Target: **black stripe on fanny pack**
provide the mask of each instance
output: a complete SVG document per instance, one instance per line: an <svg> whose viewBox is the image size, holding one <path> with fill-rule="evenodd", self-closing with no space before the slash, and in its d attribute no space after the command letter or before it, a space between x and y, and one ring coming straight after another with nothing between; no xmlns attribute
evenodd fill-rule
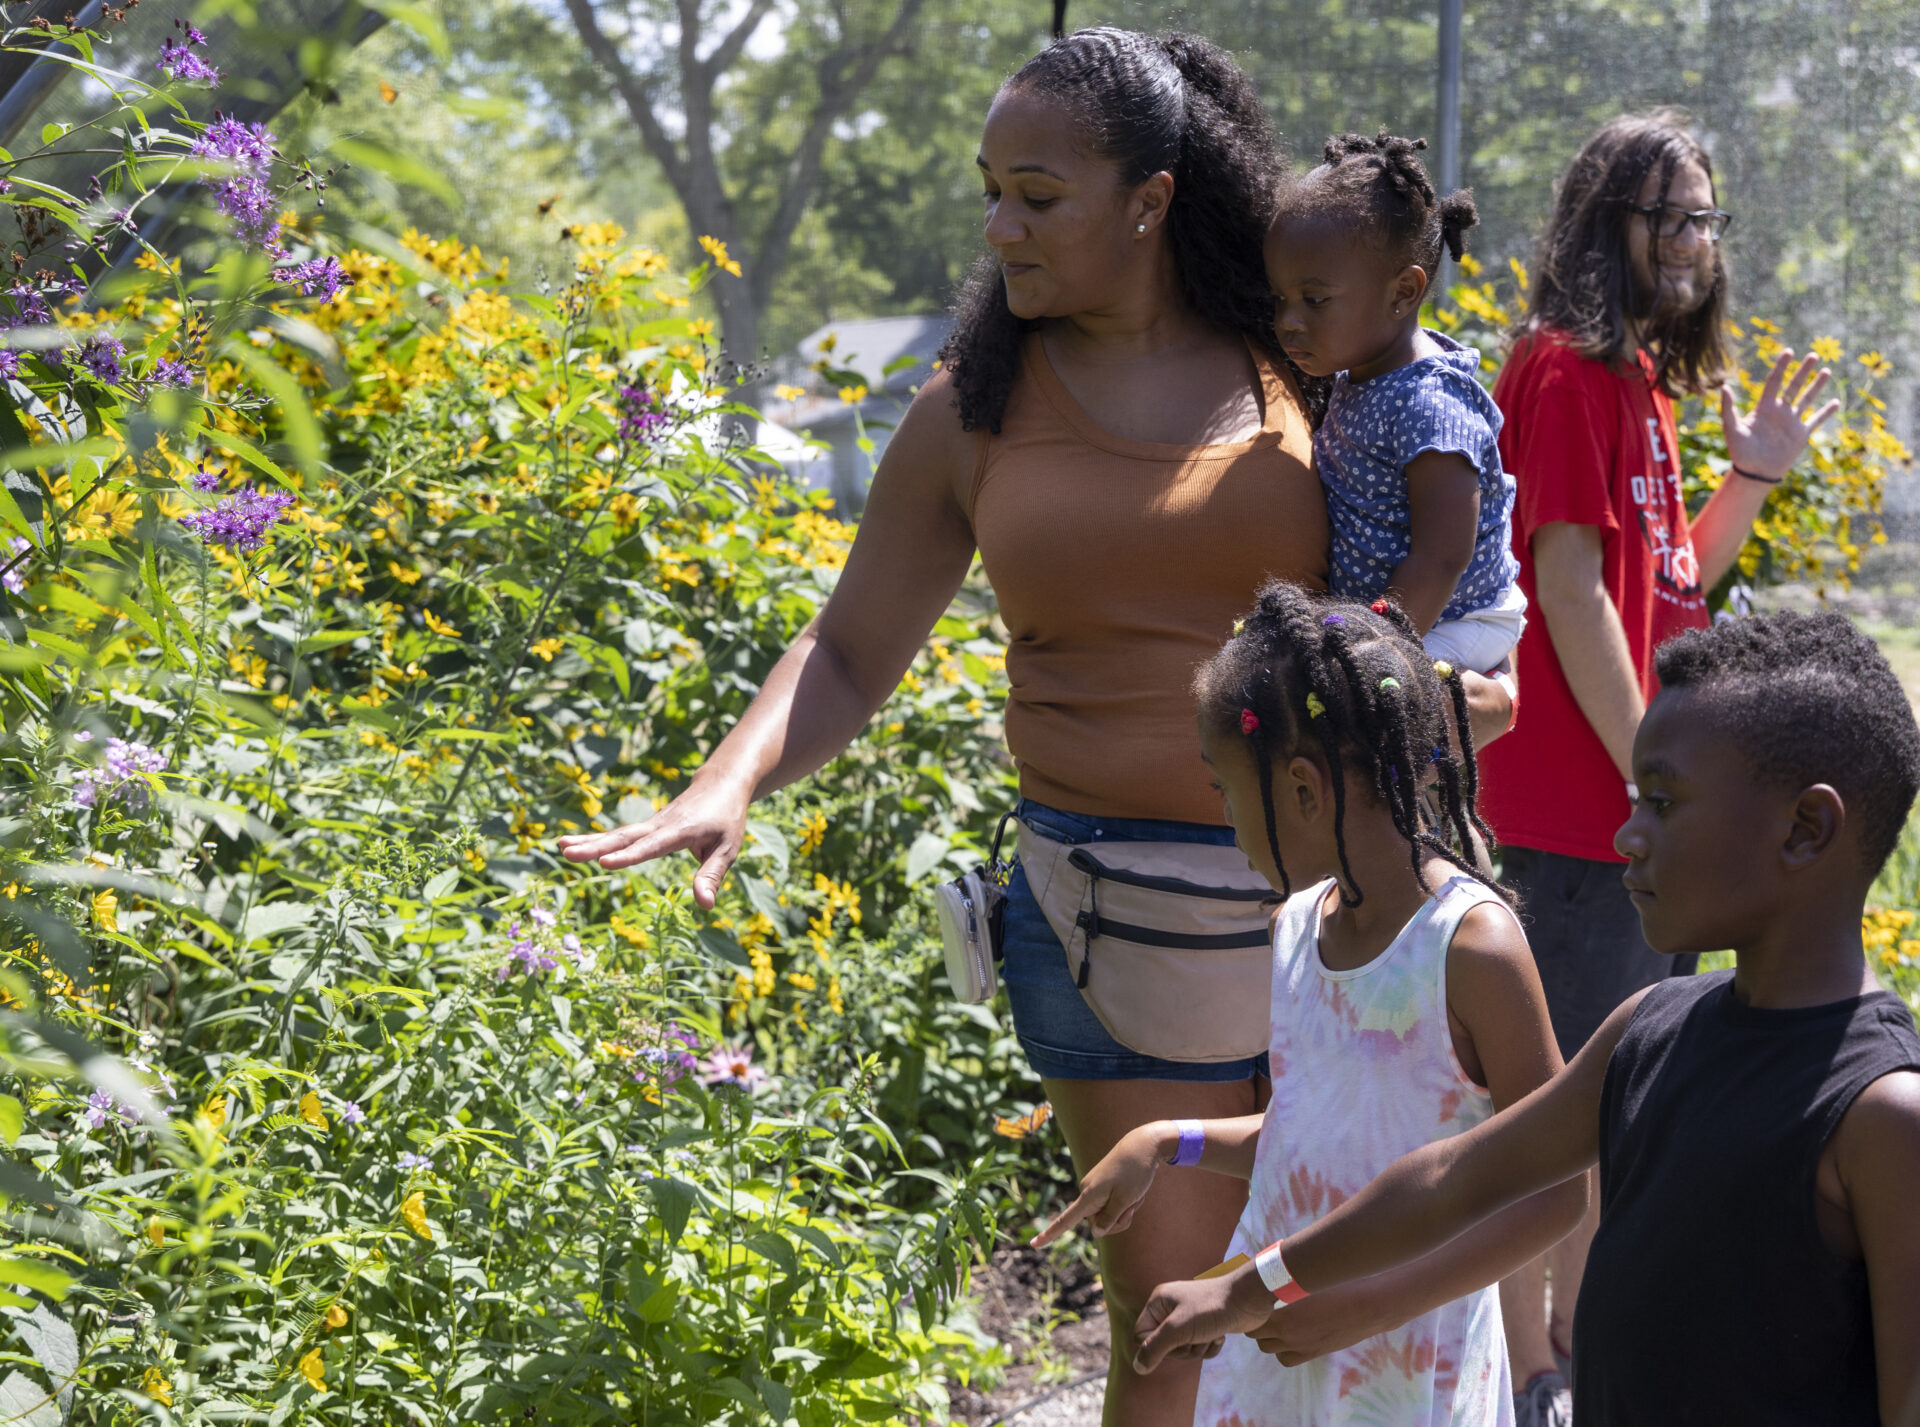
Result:
<svg viewBox="0 0 1920 1427"><path fill-rule="evenodd" d="M1075 920L1090 940L1105 937L1146 945L1185 950L1234 950L1266 945L1269 933L1263 928L1245 932L1210 935L1180 934L1113 921L1090 911L1083 911Z"/></svg>
<svg viewBox="0 0 1920 1427"><path fill-rule="evenodd" d="M1184 880L1113 868L1101 863L1083 848L1074 848L1069 855L1069 861L1078 870L1090 876L1140 888L1172 894L1219 900L1255 902L1271 901L1276 903L1280 900L1271 888L1241 888L1217 887L1191 883Z"/></svg>

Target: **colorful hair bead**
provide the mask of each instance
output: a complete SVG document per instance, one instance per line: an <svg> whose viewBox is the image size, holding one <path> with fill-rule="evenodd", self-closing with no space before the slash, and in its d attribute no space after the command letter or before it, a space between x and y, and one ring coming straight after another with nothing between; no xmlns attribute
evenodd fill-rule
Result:
<svg viewBox="0 0 1920 1427"><path fill-rule="evenodd" d="M1240 712L1240 727L1243 735L1250 736L1259 730L1261 725L1258 716L1249 708L1243 708Z"/></svg>
<svg viewBox="0 0 1920 1427"><path fill-rule="evenodd" d="M1447 660L1438 660L1433 666L1435 674L1443 681L1450 679L1454 673L1453 667Z"/></svg>
<svg viewBox="0 0 1920 1427"><path fill-rule="evenodd" d="M1373 612L1384 617L1390 613L1390 607L1388 603L1385 599L1377 599L1371 603L1370 607Z"/></svg>
<svg viewBox="0 0 1920 1427"><path fill-rule="evenodd" d="M1232 633L1233 637L1238 637L1244 632L1246 625L1246 620L1243 618L1238 618L1233 622L1232 629Z"/></svg>
<svg viewBox="0 0 1920 1427"><path fill-rule="evenodd" d="M1324 626L1343 626L1346 622L1342 615L1335 613L1326 616L1323 621Z"/></svg>
<svg viewBox="0 0 1920 1427"><path fill-rule="evenodd" d="M1326 715L1326 707L1317 694L1310 691L1306 697L1306 705L1310 718L1316 718Z"/></svg>
<svg viewBox="0 0 1920 1427"><path fill-rule="evenodd" d="M1377 687L1383 691L1391 688L1396 689L1400 687L1399 681L1391 675L1382 679Z"/></svg>

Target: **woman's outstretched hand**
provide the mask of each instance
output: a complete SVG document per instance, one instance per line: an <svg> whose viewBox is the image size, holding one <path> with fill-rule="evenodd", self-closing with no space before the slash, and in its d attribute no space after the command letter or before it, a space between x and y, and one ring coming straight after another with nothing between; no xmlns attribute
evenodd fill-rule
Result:
<svg viewBox="0 0 1920 1427"><path fill-rule="evenodd" d="M738 856L744 839L750 794L724 778L696 779L693 784L651 818L605 832L562 837L557 844L563 857L576 862L594 861L607 870L629 867L679 851L688 851L701 860L692 882L695 900L702 909L713 908L720 884Z"/></svg>
<svg viewBox="0 0 1920 1427"><path fill-rule="evenodd" d="M1158 1166L1167 1158L1170 1138L1177 1145L1179 1135L1165 1121L1139 1126L1125 1134L1107 1155L1082 1179L1080 1195L1034 1238L1034 1247L1046 1247L1080 1223L1089 1223L1096 1238L1124 1232L1151 1186Z"/></svg>

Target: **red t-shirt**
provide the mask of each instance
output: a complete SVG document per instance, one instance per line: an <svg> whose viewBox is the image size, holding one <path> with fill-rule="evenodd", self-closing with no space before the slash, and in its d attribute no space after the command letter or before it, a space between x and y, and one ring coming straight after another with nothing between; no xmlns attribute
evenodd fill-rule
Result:
<svg viewBox="0 0 1920 1427"><path fill-rule="evenodd" d="M1536 529L1555 521L1594 526L1602 531L1604 583L1622 622L1644 696L1651 698L1656 686L1651 657L1660 643L1686 629L1706 626L1709 618L1683 500L1678 441L1671 401L1656 385L1651 360L1641 352L1637 371L1582 357L1550 329L1524 340L1500 371L1493 395L1506 420L1498 441L1503 464L1517 484L1511 537L1531 615L1515 658L1524 709L1515 727L1483 753L1481 809L1502 843L1590 859L1619 862L1612 838L1630 811L1622 778L1569 690L1539 607L1530 541Z"/></svg>

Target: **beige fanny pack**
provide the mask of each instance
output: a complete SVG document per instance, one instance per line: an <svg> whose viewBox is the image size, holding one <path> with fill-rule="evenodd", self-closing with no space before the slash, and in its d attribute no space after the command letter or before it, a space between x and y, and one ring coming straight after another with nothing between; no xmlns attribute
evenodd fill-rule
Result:
<svg viewBox="0 0 1920 1427"><path fill-rule="evenodd" d="M1021 823L1018 850L1033 896L1066 950L1069 970L1087 1005L1116 1040L1140 1053L1173 1061L1210 1062L1255 1057L1268 1047L1271 970L1270 918L1281 899L1235 846L1163 842L1062 843Z"/></svg>

